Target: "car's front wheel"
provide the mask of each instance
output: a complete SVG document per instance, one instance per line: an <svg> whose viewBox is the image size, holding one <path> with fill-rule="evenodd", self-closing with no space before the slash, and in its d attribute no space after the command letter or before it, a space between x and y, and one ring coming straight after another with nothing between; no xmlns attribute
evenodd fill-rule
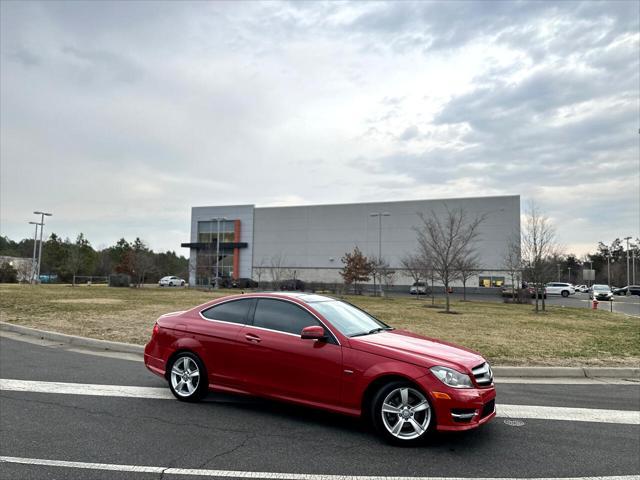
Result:
<svg viewBox="0 0 640 480"><path fill-rule="evenodd" d="M376 393L370 406L370 414L373 424L379 433L389 442L398 445L413 445L424 439L433 430L435 419L429 400L415 385L405 381L387 383Z"/></svg>
<svg viewBox="0 0 640 480"><path fill-rule="evenodd" d="M201 400L206 394L208 390L207 374L203 363L197 355L189 352L184 352L175 356L171 363L169 373L169 385L172 393L177 399L182 401L193 402Z"/></svg>
<svg viewBox="0 0 640 480"><path fill-rule="evenodd" d="M561 292L562 297L566 297L565 298L569 296L570 292L566 290L565 290Z"/></svg>

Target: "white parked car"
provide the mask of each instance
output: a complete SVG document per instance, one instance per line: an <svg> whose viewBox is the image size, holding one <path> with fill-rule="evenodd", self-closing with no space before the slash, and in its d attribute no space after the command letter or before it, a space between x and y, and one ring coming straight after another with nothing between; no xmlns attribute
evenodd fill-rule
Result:
<svg viewBox="0 0 640 480"><path fill-rule="evenodd" d="M417 281L419 282L414 282L414 283L410 288L409 293L413 295L420 294L426 294L427 292L427 287L425 282Z"/></svg>
<svg viewBox="0 0 640 480"><path fill-rule="evenodd" d="M551 282L546 284L546 291L547 295L560 295L564 297L575 294L575 289L572 284L568 283L555 282Z"/></svg>
<svg viewBox="0 0 640 480"><path fill-rule="evenodd" d="M584 293L588 293L590 288L585 285L579 285L575 287L575 290L578 292Z"/></svg>
<svg viewBox="0 0 640 480"><path fill-rule="evenodd" d="M174 276L166 276L162 278L161 278L158 284L160 287L169 286L184 286L185 284L185 280L181 278Z"/></svg>
<svg viewBox="0 0 640 480"><path fill-rule="evenodd" d="M591 288L589 298L593 300L601 300L608 301L613 300L613 293L611 289L608 285L600 284L594 284Z"/></svg>

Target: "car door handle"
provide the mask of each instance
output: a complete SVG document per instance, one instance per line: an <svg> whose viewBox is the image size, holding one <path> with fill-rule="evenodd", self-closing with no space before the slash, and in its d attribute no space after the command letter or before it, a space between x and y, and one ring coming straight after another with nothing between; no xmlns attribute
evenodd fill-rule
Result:
<svg viewBox="0 0 640 480"><path fill-rule="evenodd" d="M259 343L261 340L259 336L252 334L246 334L245 337L246 340L250 342Z"/></svg>

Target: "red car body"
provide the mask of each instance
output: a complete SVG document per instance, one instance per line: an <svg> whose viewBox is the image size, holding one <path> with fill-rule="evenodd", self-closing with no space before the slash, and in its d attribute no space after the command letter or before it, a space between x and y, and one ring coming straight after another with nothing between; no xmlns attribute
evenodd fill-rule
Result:
<svg viewBox="0 0 640 480"><path fill-rule="evenodd" d="M386 381L397 379L409 380L426 395L432 405L436 429L443 431L457 431L475 428L495 417L495 390L492 376L482 386L472 371L486 364L484 358L472 350L402 330L394 330L356 337L346 337L313 307L313 303L305 301L305 293L261 293L223 297L186 311L166 314L158 318L151 341L145 347L144 360L148 370L167 379L171 357L180 352L192 352L202 360L206 368L209 390L247 394L287 401L359 417L373 391ZM239 298L270 298L295 303L319 319L335 338L335 343L305 340L298 335L253 326L250 318L247 324L230 323L206 318L200 313L214 305ZM429 370L435 366L444 366L469 375L473 382L472 388L455 388L446 385ZM454 415L466 412L470 418L462 420Z"/></svg>

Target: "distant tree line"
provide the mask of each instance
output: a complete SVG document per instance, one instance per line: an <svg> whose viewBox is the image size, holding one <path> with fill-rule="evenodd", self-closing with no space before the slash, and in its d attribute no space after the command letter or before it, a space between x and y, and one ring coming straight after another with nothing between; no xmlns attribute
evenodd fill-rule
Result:
<svg viewBox="0 0 640 480"><path fill-rule="evenodd" d="M81 232L74 241L67 238L63 239L53 232L43 244L41 274L56 274L59 282L71 282L74 276L108 276L115 273L128 274L133 283L157 282L162 276L175 275L186 278L188 274L188 259L183 256L178 256L175 251L155 252L147 246L147 244L138 237L132 243L121 237L116 244L103 249L94 249L88 239ZM0 236L0 256L31 258L33 253L34 239L24 239L18 242L12 240L5 236Z"/></svg>

